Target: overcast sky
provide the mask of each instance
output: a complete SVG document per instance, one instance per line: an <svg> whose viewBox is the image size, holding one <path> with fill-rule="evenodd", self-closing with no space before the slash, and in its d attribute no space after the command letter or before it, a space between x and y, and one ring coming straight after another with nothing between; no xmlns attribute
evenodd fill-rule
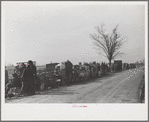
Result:
<svg viewBox="0 0 149 122"><path fill-rule="evenodd" d="M121 59L125 62L133 62L144 58L145 30L145 5L124 5L104 4L92 2L49 2L2 2L2 42L5 42L5 61L10 62L14 64L23 61L34 60L41 64L45 63L54 62L60 62L65 61L68 59L75 64L79 62L102 61L108 61L108 60L100 56L93 47L93 41L89 35L95 33L96 31L94 27L99 26L103 23L105 24L105 28L107 32L111 32L114 27L119 23L118 31L126 42L122 47L121 51L126 53L126 55L116 59Z"/></svg>

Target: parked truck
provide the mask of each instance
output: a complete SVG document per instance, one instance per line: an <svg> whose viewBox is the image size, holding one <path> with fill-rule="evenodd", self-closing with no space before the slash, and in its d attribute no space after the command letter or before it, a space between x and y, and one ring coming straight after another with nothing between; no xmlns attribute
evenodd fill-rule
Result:
<svg viewBox="0 0 149 122"><path fill-rule="evenodd" d="M122 71L122 60L114 60L114 70L117 71Z"/></svg>

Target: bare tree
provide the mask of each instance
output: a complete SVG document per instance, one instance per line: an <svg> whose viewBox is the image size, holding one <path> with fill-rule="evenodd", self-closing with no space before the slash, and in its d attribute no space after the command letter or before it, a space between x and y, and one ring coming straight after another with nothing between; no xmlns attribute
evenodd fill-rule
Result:
<svg viewBox="0 0 149 122"><path fill-rule="evenodd" d="M90 37L94 40L95 40L94 44L96 48L100 55L104 56L105 57L109 60L109 64L111 67L111 60L113 60L118 56L122 56L120 55L125 54L119 51L119 50L121 47L124 41L121 38L120 33L119 35L117 31L118 25L114 28L111 34L106 34L104 29L103 28L104 25L102 24L100 28L99 26L95 27L95 28L97 32L98 33L92 34L90 34Z"/></svg>

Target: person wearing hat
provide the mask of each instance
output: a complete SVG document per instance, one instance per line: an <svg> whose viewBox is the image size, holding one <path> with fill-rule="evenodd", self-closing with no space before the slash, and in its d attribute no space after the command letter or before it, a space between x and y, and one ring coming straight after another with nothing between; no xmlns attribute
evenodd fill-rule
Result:
<svg viewBox="0 0 149 122"><path fill-rule="evenodd" d="M39 87L37 85L37 81L36 83L37 79L37 75L36 66L32 63L34 62L30 60L29 59L28 64L32 72L33 76L30 83L31 83L30 86L31 90L30 88L30 91L32 95L35 94L35 91L40 88L36 88Z"/></svg>
<svg viewBox="0 0 149 122"><path fill-rule="evenodd" d="M32 90L31 85L33 77L33 75L32 71L30 67L30 63L28 61L28 65L24 70L21 77L22 77L22 83L21 94L26 93L27 95L31 95L31 88Z"/></svg>

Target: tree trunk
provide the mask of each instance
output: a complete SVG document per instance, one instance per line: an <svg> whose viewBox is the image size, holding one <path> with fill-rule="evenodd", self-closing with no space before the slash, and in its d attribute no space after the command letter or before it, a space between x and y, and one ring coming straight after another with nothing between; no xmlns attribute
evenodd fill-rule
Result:
<svg viewBox="0 0 149 122"><path fill-rule="evenodd" d="M109 58L109 72L111 72L111 60Z"/></svg>
<svg viewBox="0 0 149 122"><path fill-rule="evenodd" d="M109 65L111 68L111 60L109 58Z"/></svg>

